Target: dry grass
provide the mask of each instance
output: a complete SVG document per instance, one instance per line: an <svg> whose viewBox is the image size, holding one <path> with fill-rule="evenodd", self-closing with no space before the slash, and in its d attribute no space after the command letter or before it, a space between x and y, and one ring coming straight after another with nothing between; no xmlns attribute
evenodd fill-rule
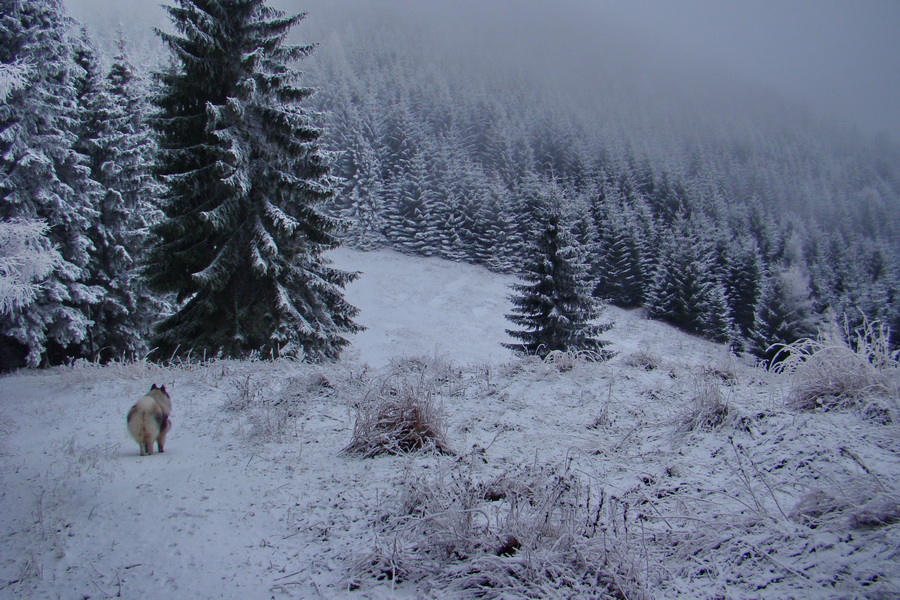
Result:
<svg viewBox="0 0 900 600"><path fill-rule="evenodd" d="M606 525L611 507L604 494L592 497L590 488L567 462L559 467L531 465L514 468L498 477L481 478L473 465L479 461L464 459L436 472L405 472L396 502L383 519L383 535L394 540L389 555L401 557L406 576L430 581L429 597L487 599L516 598L593 598L600 599L641 598L644 594L635 567L624 546L618 543L615 527ZM383 570L384 546L364 558L367 566L372 556L379 558L375 576Z"/></svg>
<svg viewBox="0 0 900 600"><path fill-rule="evenodd" d="M546 364L554 366L558 371L563 372L570 371L580 364L606 361L615 354L606 350L595 351L583 350L572 350L566 351L554 350L547 353L542 360Z"/></svg>
<svg viewBox="0 0 900 600"><path fill-rule="evenodd" d="M707 375L698 377L695 382L692 402L689 408L678 420L676 434L683 435L693 432L707 432L714 431L728 422L737 421L735 414L724 397L721 390L721 381L715 376Z"/></svg>
<svg viewBox="0 0 900 600"><path fill-rule="evenodd" d="M359 403L351 442L343 449L343 453L368 458L384 454L404 454L420 451L432 451L443 454L453 454L447 441L442 410L438 399L442 386L453 386L446 374L435 376L434 363L426 361L405 361L395 365L391 373Z"/></svg>
<svg viewBox="0 0 900 600"><path fill-rule="evenodd" d="M662 364L662 359L659 355L648 350L640 350L622 358L625 365L643 369L647 371L652 371L660 368Z"/></svg>
<svg viewBox="0 0 900 600"><path fill-rule="evenodd" d="M842 334L832 333L816 340L803 339L785 347L782 351L788 357L776 365L776 371L792 376L792 384L787 403L790 407L807 410L818 409L827 410L846 407L857 407L874 414L885 423L896 422L897 398L900 391L900 350L891 351L889 346L890 330L884 324L866 321L860 328L850 331L846 324Z"/></svg>

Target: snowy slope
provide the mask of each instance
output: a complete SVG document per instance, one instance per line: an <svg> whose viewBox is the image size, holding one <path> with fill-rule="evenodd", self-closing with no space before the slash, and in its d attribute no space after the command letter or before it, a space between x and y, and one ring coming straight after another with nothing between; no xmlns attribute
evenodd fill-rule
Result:
<svg viewBox="0 0 900 600"><path fill-rule="evenodd" d="M361 253L341 248L330 254L335 266L345 270L362 272L363 276L349 286L345 296L350 303L362 310L357 321L369 329L352 337L352 346L343 358L358 359L374 366L383 367L394 357L433 355L448 355L454 362L465 364L509 360L513 355L499 343L515 341L503 332L513 325L503 317L513 308L507 300L515 276L488 275L483 268L431 258L413 257L390 251Z"/></svg>
<svg viewBox="0 0 900 600"><path fill-rule="evenodd" d="M900 589L900 507L897 490L900 446L896 426L879 424L856 411L802 412L784 407L791 380L765 373L728 355L722 347L643 319L639 312L607 309L616 326L604 335L619 354L606 364L562 361L552 364L513 358L501 347L510 279L470 266L385 252L361 253L340 249L333 257L339 267L364 273L346 292L367 328L338 364L226 362L165 368L143 363L100 367L85 364L0 378L0 598L294 598L623 597L893 597ZM385 395L386 383L398 381L429 395L442 410L444 431L453 455L417 454L366 459L341 453L351 440L357 410ZM124 413L154 382L168 386L176 411L165 454L142 458L125 432ZM519 550L491 552L491 544L516 539ZM724 416L705 409L711 397L730 407Z"/></svg>

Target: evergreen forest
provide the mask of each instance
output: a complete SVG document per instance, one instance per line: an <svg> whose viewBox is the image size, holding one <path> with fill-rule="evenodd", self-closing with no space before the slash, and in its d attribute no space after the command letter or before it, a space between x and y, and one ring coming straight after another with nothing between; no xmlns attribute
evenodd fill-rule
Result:
<svg viewBox="0 0 900 600"><path fill-rule="evenodd" d="M547 233L544 208L549 189L563 209L554 217L579 272L579 286L597 302L644 309L648 316L771 361L773 344L789 344L835 322L855 328L867 320L890 324L895 348L900 341L900 151L891 139L873 138L728 78L712 81L674 73L643 86L633 60L592 65L591 93L500 60L483 60L465 50L465 35L444 46L399 15L368 6L326 27L295 27L303 19L265 6L263 0L179 0L167 9L176 31L158 33L165 46L148 68L136 67L124 36L99 44L67 14L60 0L0 0L0 251L0 365L3 369L146 356L269 356L297 353L310 360L335 358L358 326L340 291L355 275L329 268L323 254L341 243L363 250L384 247L520 273L534 240Z"/></svg>

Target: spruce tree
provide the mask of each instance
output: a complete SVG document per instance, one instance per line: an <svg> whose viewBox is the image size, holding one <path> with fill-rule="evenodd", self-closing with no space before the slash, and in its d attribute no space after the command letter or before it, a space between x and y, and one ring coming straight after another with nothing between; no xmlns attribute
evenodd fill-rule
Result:
<svg viewBox="0 0 900 600"><path fill-rule="evenodd" d="M761 294L763 261L753 240L745 239L732 244L727 250L724 280L730 312L738 333L746 340L750 337L754 322L756 308Z"/></svg>
<svg viewBox="0 0 900 600"><path fill-rule="evenodd" d="M75 87L75 66L68 34L69 24L59 0L0 0L0 63L26 65L25 82L0 105L0 219L37 219L49 225L47 240L59 250L60 263L36 292L35 300L27 309L0 317L0 352L9 359L9 364L36 366L41 363L57 363L81 356L81 345L86 338L91 319L86 310L98 301L102 291L89 284L87 271L92 245L86 234L91 221L96 217L88 168L83 156L74 150L79 124Z"/></svg>
<svg viewBox="0 0 900 600"><path fill-rule="evenodd" d="M511 297L515 312L506 318L525 330L507 330L508 334L521 342L503 345L519 353L544 357L554 351L585 351L598 360L605 360L612 354L604 348L607 342L596 338L612 325L591 323L602 315L602 307L593 297L583 250L563 224L559 206L548 205L539 215L541 222L541 233L535 241L530 256L520 277L525 283L512 286L517 293Z"/></svg>
<svg viewBox="0 0 900 600"><path fill-rule="evenodd" d="M116 176L118 154L114 148L119 136L115 130L114 103L100 69L98 58L86 31L82 29L81 35L74 43L74 62L81 68L75 80L79 125L74 147L90 170L90 199L96 215L91 221L87 231L92 246L86 272L87 282L103 290L97 302L85 308L91 320L87 338L82 345L81 354L93 360L106 361L118 357L143 354L146 333L131 323L139 314L132 299L134 271L130 248L134 240L128 235L129 207L125 206Z"/></svg>
<svg viewBox="0 0 900 600"><path fill-rule="evenodd" d="M659 252L659 259L653 281L647 294L646 307L649 316L661 319L690 332L699 334L719 342L731 341L734 337L733 327L730 319L724 286L715 275L711 250L705 242L689 228L688 223L679 219L673 230L664 235Z"/></svg>
<svg viewBox="0 0 900 600"><path fill-rule="evenodd" d="M320 133L300 104L313 90L299 86L300 74L288 65L309 55L314 47L285 44L288 33L305 15L288 16L258 0L181 0L166 8L178 34L157 32L172 52L172 66L157 75L162 88L155 100L159 109L155 122L161 143L157 172L165 186L162 220L152 228L153 243L149 251L145 272L151 287L161 293L174 293L179 304L175 313L159 322L153 342L160 358L186 354L234 357L299 354L308 360L336 358L349 341L343 335L361 330L352 318L359 312L345 301L341 289L357 275L329 267L323 253L337 246L339 223L323 213L320 205L334 194L327 158L317 146Z"/></svg>
<svg viewBox="0 0 900 600"><path fill-rule="evenodd" d="M818 322L813 310L808 279L797 267L778 271L764 280L761 296L755 315L754 325L750 337L750 350L767 364L777 358L787 358L782 351L783 346L805 338L811 338L817 334Z"/></svg>

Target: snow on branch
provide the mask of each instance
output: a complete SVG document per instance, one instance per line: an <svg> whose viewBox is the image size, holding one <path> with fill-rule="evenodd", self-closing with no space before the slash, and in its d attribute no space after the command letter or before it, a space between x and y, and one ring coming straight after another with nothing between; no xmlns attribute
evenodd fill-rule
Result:
<svg viewBox="0 0 900 600"><path fill-rule="evenodd" d="M0 314L6 314L26 306L33 301L41 280L45 279L61 263L61 257L46 237L48 226L44 221L32 219L15 218L0 222Z"/></svg>
<svg viewBox="0 0 900 600"><path fill-rule="evenodd" d="M0 63L0 101L5 101L10 94L15 90L19 89L25 85L28 70L26 64L20 61L10 63Z"/></svg>

